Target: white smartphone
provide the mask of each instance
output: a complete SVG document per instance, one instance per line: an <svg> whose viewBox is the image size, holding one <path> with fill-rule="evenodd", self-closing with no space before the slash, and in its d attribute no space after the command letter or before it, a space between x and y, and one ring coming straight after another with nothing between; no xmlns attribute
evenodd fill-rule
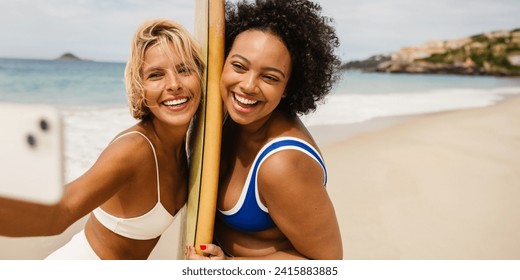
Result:
<svg viewBox="0 0 520 280"><path fill-rule="evenodd" d="M52 106L31 104L0 103L0 196L44 204L51 204L56 202L62 197L64 188L63 130L62 120L58 110Z"/></svg>

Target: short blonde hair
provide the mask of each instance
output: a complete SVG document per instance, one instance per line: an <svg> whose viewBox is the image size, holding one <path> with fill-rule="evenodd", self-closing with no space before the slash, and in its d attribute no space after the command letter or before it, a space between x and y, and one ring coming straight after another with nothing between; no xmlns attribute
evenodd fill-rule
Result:
<svg viewBox="0 0 520 280"><path fill-rule="evenodd" d="M196 70L200 81L204 70L204 62L201 53L199 44L195 41L183 26L173 21L162 19L156 19L144 22L136 31L132 41L130 57L125 68L125 82L128 100L132 116L137 119L143 119L147 117L151 114L146 102L143 81L143 68L145 53L149 48L157 45L164 49L166 54L170 54L173 58L175 56L181 60L184 65Z"/></svg>

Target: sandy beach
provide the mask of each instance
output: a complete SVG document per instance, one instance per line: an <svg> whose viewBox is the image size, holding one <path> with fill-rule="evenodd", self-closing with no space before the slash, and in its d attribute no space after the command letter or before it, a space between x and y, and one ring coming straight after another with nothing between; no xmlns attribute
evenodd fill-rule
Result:
<svg viewBox="0 0 520 280"><path fill-rule="evenodd" d="M386 120L379 120L362 124L330 127L316 127L311 129L321 147L329 172L328 190L335 206L343 237L344 259L370 260L374 259L429 260L493 260L520 259L520 204L518 200L520 196L520 97L512 97L491 106Z"/></svg>

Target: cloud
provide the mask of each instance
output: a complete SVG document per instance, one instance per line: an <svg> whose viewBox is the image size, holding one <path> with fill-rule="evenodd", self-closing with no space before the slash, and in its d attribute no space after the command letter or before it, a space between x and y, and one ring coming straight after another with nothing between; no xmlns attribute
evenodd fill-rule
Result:
<svg viewBox="0 0 520 280"><path fill-rule="evenodd" d="M125 1L119 0L106 1L78 0L22 1L8 0L2 2L0 16L0 34L4 34L0 46L0 56L53 59L65 52L72 52L80 57L106 61L125 61L128 55L131 36L139 24L145 20L153 18L167 18L175 20L186 26L192 32L193 26L194 4L190 1L162 1L154 0L150 1L140 0Z"/></svg>
<svg viewBox="0 0 520 280"><path fill-rule="evenodd" d="M443 40L468 36L488 31L503 29L510 29L520 27L520 3L516 0L463 0L453 1L449 0L427 1L405 0L369 0L365 1L349 0L320 0L325 14L335 19L338 33L342 45L340 52L345 60L360 59L366 58L371 55L394 51L402 47L419 44L431 40Z"/></svg>
<svg viewBox="0 0 520 280"><path fill-rule="evenodd" d="M0 45L0 57L54 58L65 52L72 52L81 57L109 61L125 61L128 55L131 36L138 25L146 19L162 17L175 20L186 26L188 30L193 31L195 1L191 0L61 0L36 1L32 0L1 0L0 5L0 33L2 37ZM431 40L441 40L468 36L487 31L516 28L520 27L520 2L516 0L439 0L435 1L405 0L318 0L322 7L324 14L333 18L341 44L339 54L344 60L363 59L371 55L394 51L402 47L419 44Z"/></svg>

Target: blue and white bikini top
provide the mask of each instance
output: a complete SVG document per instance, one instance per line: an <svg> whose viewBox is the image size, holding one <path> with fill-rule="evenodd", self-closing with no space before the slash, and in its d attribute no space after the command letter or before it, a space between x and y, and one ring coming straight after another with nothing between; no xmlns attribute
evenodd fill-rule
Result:
<svg viewBox="0 0 520 280"><path fill-rule="evenodd" d="M324 186L326 185L327 179L327 174L324 162L318 152L308 143L300 139L292 137L281 137L273 140L264 145L257 155L248 174L243 190L237 203L232 209L224 211L218 209L218 216L227 225L237 230L245 232L256 232L265 230L276 226L269 215L267 207L261 202L258 190L257 178L259 169L264 160L274 153L285 150L297 150L306 154L318 162L323 169L324 173Z"/></svg>
<svg viewBox="0 0 520 280"><path fill-rule="evenodd" d="M128 218L122 218L114 216L106 212L99 207L92 211L98 221L108 229L117 234L129 238L139 240L150 240L158 237L170 226L175 217L171 215L160 202L160 195L159 172L158 161L155 149L150 140L143 134L137 131L132 131L127 133L123 134L116 138L113 142L127 135L136 133L144 137L149 143L153 152L155 160L157 187L157 202L153 208L146 213L140 216Z"/></svg>

